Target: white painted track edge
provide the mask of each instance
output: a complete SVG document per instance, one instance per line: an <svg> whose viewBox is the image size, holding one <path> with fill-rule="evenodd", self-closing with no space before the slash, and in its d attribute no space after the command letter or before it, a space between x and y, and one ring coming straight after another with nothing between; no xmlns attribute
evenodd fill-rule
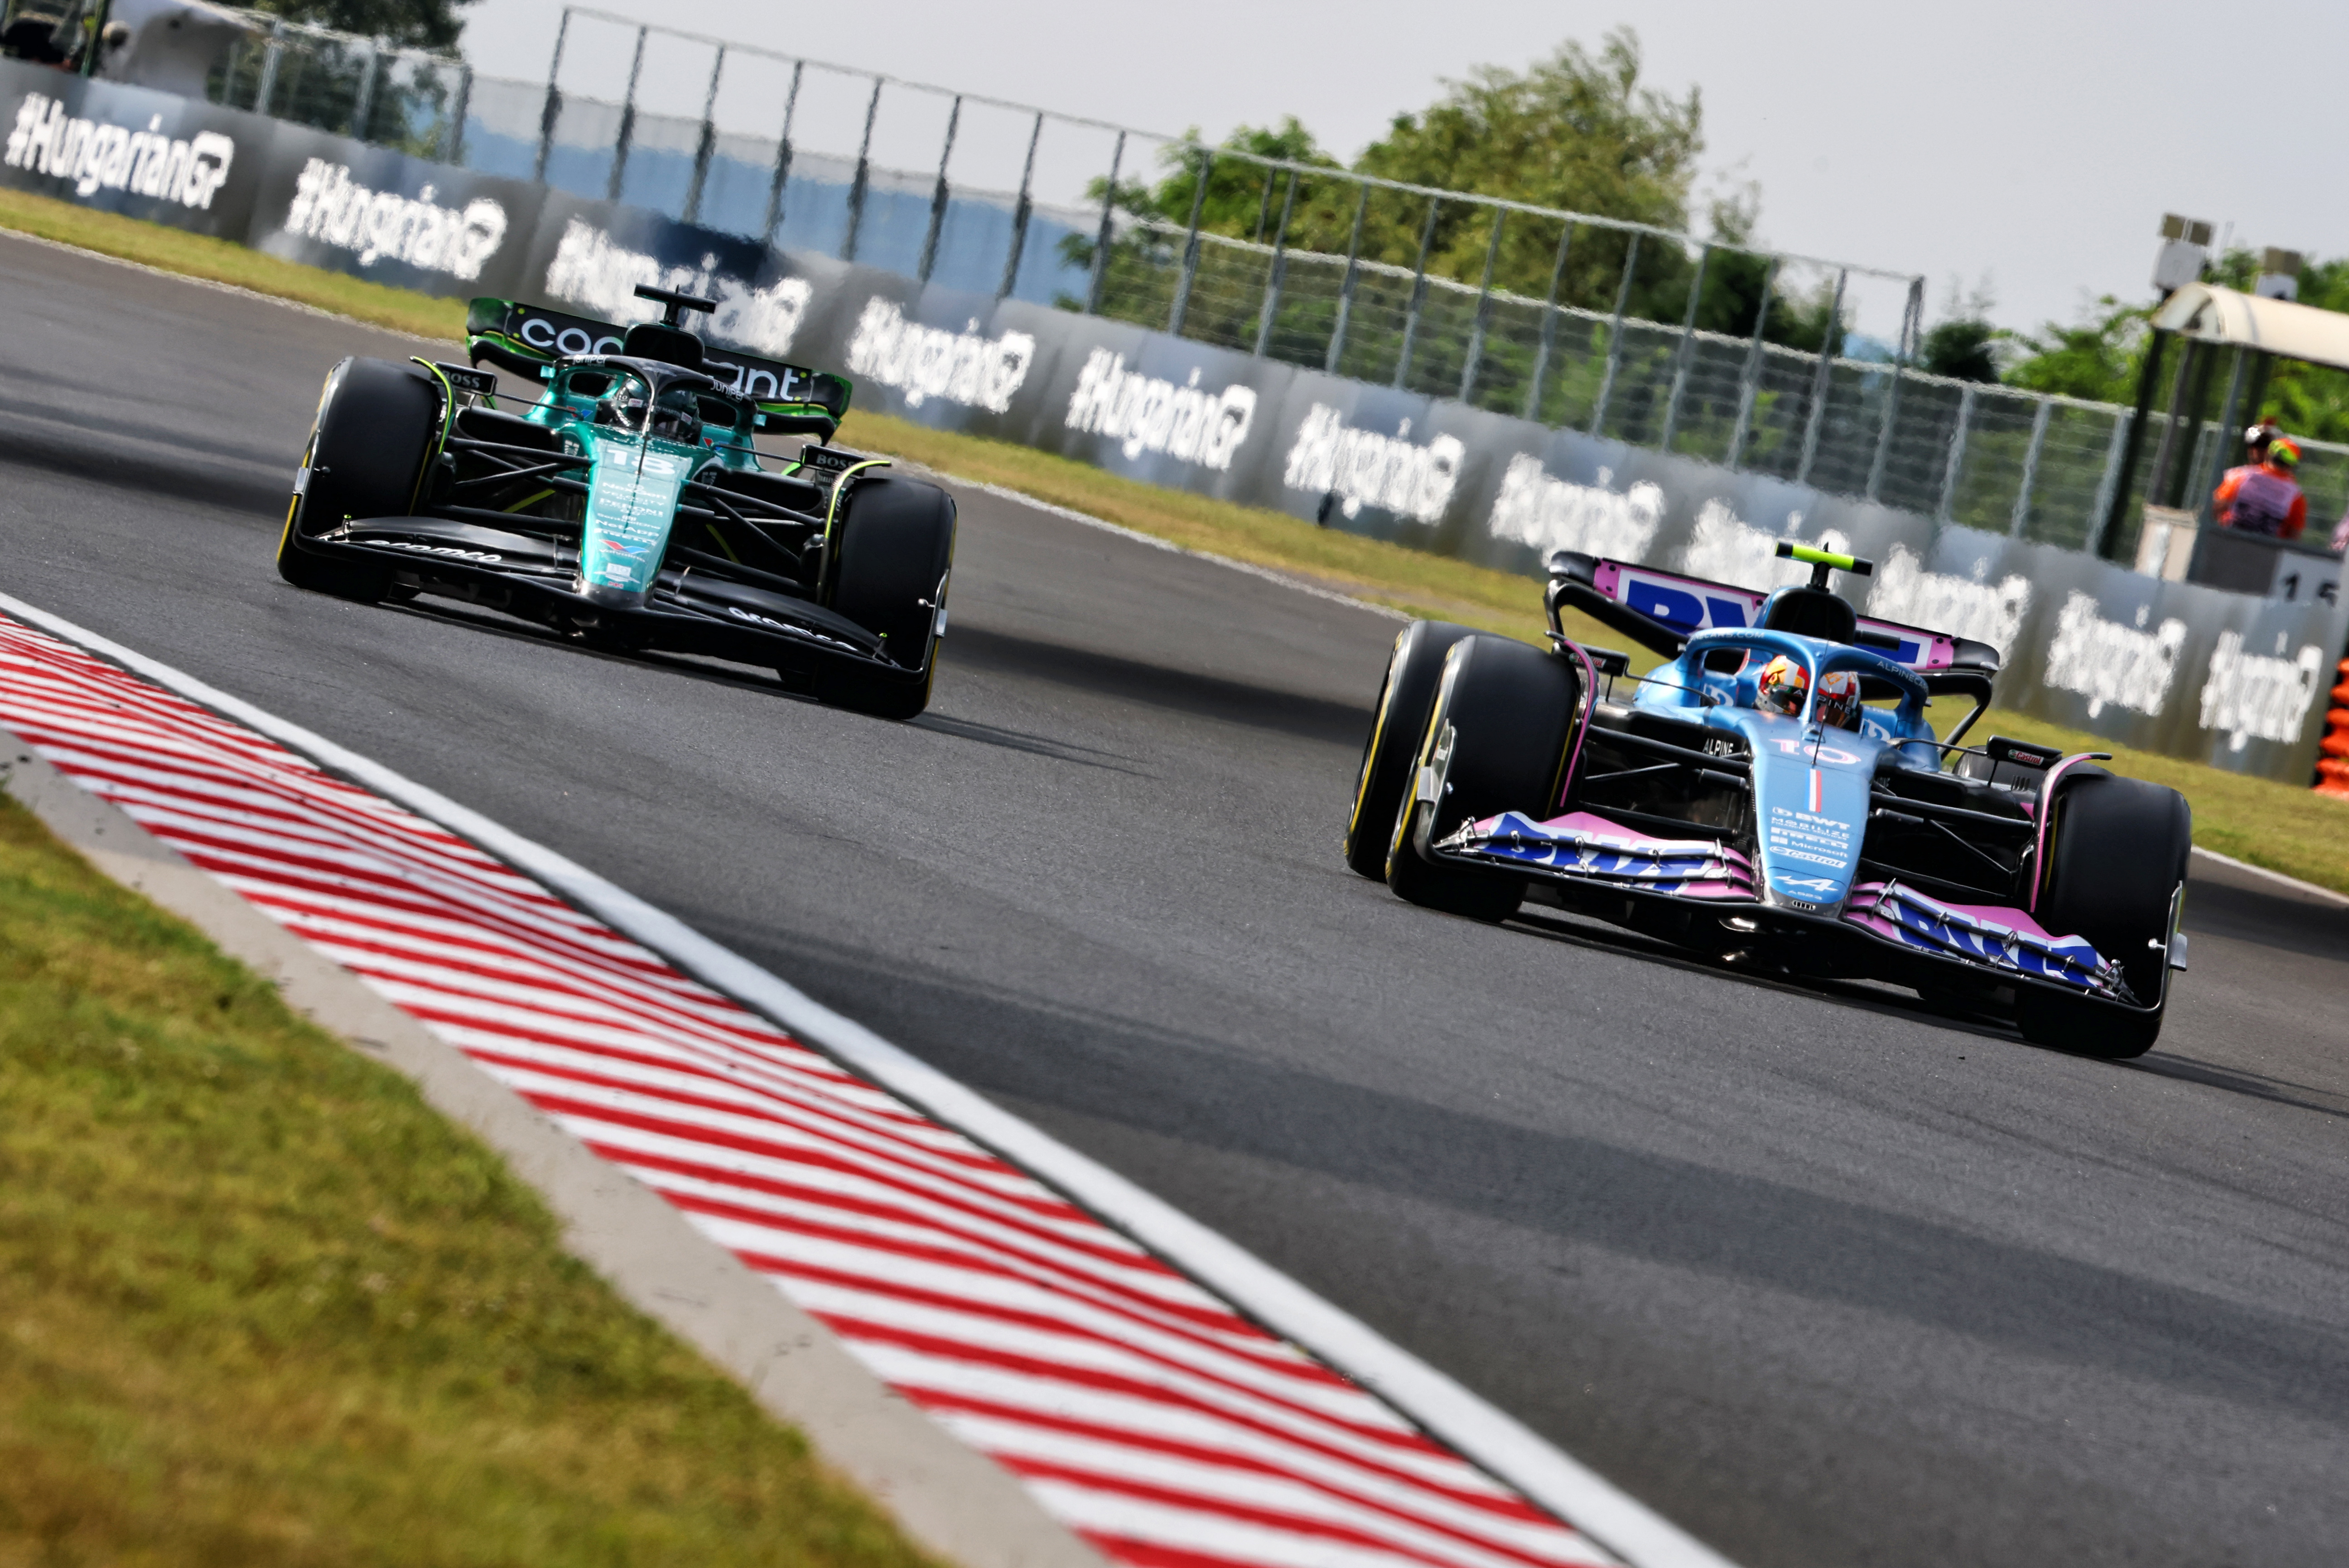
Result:
<svg viewBox="0 0 2349 1568"><path fill-rule="evenodd" d="M2303 896L2340 907L2349 907L2349 896L2318 885L2195 845L2191 852L2216 863L2253 877L2284 886Z"/></svg>
<svg viewBox="0 0 2349 1568"><path fill-rule="evenodd" d="M2 592L0 608L283 743L480 846L687 970L1038 1177L1186 1272L1279 1334L1330 1362L1478 1465L1510 1484L1637 1568L1733 1568L1721 1555L1462 1385L1212 1230L772 974L582 866L369 759L171 667Z"/></svg>

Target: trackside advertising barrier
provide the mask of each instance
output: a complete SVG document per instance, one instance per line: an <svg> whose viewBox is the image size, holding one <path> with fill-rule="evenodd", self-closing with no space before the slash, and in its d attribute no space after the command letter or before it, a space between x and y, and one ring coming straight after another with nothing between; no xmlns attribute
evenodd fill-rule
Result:
<svg viewBox="0 0 2349 1568"><path fill-rule="evenodd" d="M1976 638L2002 652L2002 704L2128 745L2302 785L2311 779L2328 680L2349 639L2349 607L2271 600L2150 578L2077 552L1972 530L1777 481L1193 343L1115 321L922 285L905 275L795 253L232 110L14 62L0 62L1 183L248 244L267 253L447 297L488 294L542 299L612 320L649 314L631 295L639 282L687 289L719 302L709 332L715 342L846 372L861 408L1052 451L1143 482L1279 510L1322 524L1529 576L1561 547L1764 589L1806 574L1772 553L1789 537L1873 558L1877 575L1837 584L1868 615Z"/></svg>

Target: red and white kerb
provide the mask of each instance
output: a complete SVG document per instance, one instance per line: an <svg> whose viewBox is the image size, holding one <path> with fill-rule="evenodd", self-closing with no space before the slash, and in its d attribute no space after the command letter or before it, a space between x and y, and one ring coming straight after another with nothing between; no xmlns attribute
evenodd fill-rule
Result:
<svg viewBox="0 0 2349 1568"><path fill-rule="evenodd" d="M42 633L0 618L0 722L55 765L360 978L678 1210L831 1328L879 1376L1024 1481L1044 1508L1113 1561L1146 1568L1540 1567L1615 1562L1591 1542L1429 1439L1377 1398L1241 1317L1221 1301L1010 1165L875 1087L437 825L338 778L264 737Z"/></svg>

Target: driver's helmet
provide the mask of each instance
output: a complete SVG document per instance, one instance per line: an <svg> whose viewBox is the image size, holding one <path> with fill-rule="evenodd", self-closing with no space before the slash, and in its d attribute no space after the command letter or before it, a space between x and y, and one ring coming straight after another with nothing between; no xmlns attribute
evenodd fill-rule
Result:
<svg viewBox="0 0 2349 1568"><path fill-rule="evenodd" d="M1855 731L1859 728L1862 701L1859 677L1849 670L1826 672L1819 677L1814 712L1818 722L1826 726Z"/></svg>
<svg viewBox="0 0 2349 1568"><path fill-rule="evenodd" d="M699 441L702 424L698 396L691 387L678 386L666 389L659 395L651 412L650 433L660 438L689 444Z"/></svg>
<svg viewBox="0 0 2349 1568"><path fill-rule="evenodd" d="M1756 681L1756 707L1762 711L1792 717L1801 714L1808 692L1809 676L1801 662L1787 655L1782 654L1773 658L1764 668Z"/></svg>
<svg viewBox="0 0 2349 1568"><path fill-rule="evenodd" d="M613 424L628 431L641 431L644 427L651 407L648 389L644 382L631 376L618 376L602 396L595 413L595 421L600 424Z"/></svg>

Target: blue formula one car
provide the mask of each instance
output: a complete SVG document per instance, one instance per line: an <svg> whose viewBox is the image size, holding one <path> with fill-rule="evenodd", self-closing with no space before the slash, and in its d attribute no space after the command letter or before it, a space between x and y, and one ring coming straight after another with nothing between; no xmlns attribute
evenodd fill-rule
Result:
<svg viewBox="0 0 2349 1568"><path fill-rule="evenodd" d="M887 462L829 445L851 399L843 378L709 347L683 325L686 313L715 310L712 301L641 286L635 293L664 306L663 320L622 327L507 300L475 299L468 315L469 365L346 358L327 377L275 556L281 576L297 587L367 602L439 594L523 618L609 651L680 651L772 668L787 688L878 717L910 719L928 704L957 524L954 501L941 488L884 473ZM502 407L484 361L545 384L543 397L517 410ZM778 458L756 449L757 433L807 438L794 458Z"/></svg>
<svg viewBox="0 0 2349 1568"><path fill-rule="evenodd" d="M2177 792L2098 768L2101 754L2067 755L2001 737L1970 747L1962 738L1989 704L1999 655L1982 643L1861 618L1828 587L1830 572L1869 573L1868 561L1784 544L1777 555L1811 565L1810 583L1767 594L1562 551L1549 561L1547 649L1447 624L1415 622L1397 638L1361 764L1345 848L1349 865L1413 903L1491 922L1510 917L1529 896L1683 946L1805 976L1873 978L1909 986L1944 1010L2009 1014L2031 1042L2114 1059L2143 1054L2158 1037L2171 971L2185 968L2186 939L2178 929L2192 833L2189 805ZM1577 644L1562 628L1561 607L1578 608L1670 660L1633 680L1625 655ZM1941 740L1925 717L1935 696L1971 699L1972 710Z"/></svg>

